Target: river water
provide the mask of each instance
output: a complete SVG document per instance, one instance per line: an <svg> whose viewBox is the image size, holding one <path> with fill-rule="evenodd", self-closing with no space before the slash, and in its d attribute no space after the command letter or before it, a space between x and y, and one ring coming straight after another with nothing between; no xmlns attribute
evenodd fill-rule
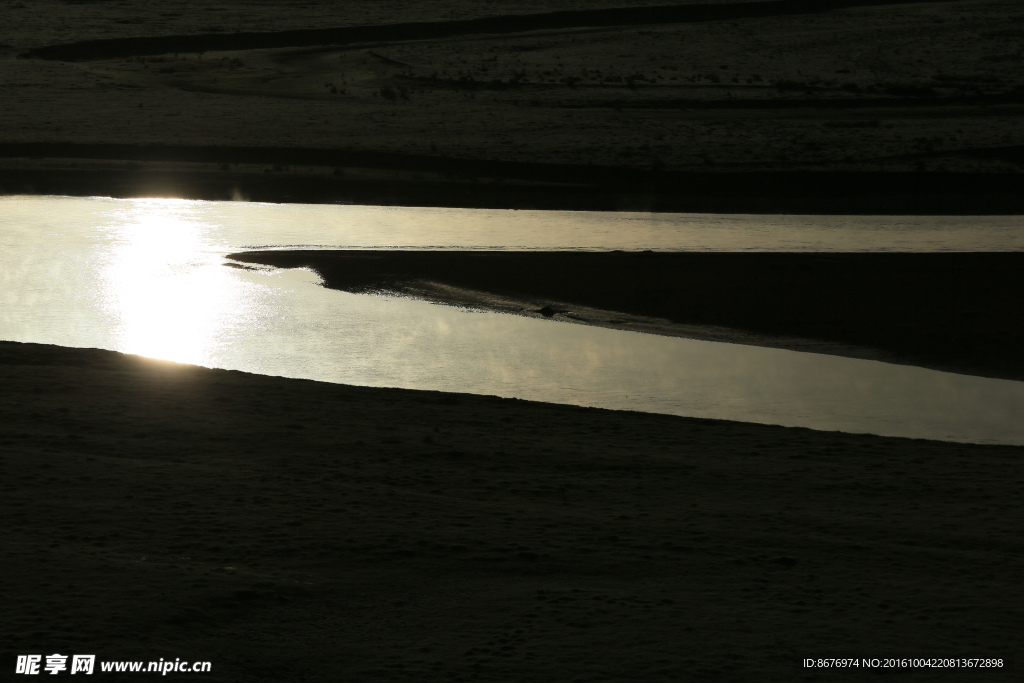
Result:
<svg viewBox="0 0 1024 683"><path fill-rule="evenodd" d="M455 308L391 297L349 294L323 288L316 272L229 268L224 254L247 249L315 249L376 248L771 251L1024 251L1024 222L1018 217L822 217L521 211L16 196L0 198L0 339L108 349L219 368L353 384L476 393L572 404L896 436L1024 445L1024 383L966 376L863 360L659 336Z"/></svg>

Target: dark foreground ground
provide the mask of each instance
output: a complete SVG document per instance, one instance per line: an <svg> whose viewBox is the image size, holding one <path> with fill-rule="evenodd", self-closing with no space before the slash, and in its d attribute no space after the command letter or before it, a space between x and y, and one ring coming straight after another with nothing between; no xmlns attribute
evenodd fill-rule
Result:
<svg viewBox="0 0 1024 683"><path fill-rule="evenodd" d="M270 251L233 254L235 260L285 267L312 267L324 277L327 286L353 291L390 290L439 301L536 315L544 311L559 319L629 327L625 316L603 315L585 308L664 319L674 324L638 328L662 333L859 356L1001 378L1024 379L1024 323L1014 307L1024 296L1024 255L1015 253L948 253L926 254L884 253L587 253L553 252Z"/></svg>
<svg viewBox="0 0 1024 683"><path fill-rule="evenodd" d="M421 392L359 388L183 366L108 352L0 342L0 478L3 665L12 680L15 654L96 654L100 660L210 660L210 674L167 676L164 680L249 681L761 681L834 680L839 674L801 670L805 657L1020 657L1022 449L882 438ZM1013 680L1014 672L992 670L903 673L899 680ZM875 678L861 669L843 680Z"/></svg>

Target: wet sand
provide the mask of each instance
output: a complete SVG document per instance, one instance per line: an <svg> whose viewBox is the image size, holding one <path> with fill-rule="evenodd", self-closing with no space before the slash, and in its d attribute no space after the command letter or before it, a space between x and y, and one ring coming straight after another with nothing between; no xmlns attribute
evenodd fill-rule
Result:
<svg viewBox="0 0 1024 683"><path fill-rule="evenodd" d="M3 546L5 662L17 654L94 653L102 660L211 660L210 681L315 680L346 681L795 680L813 677L798 664L805 657L967 656L1013 658L1019 655L1023 449L873 437L415 391L361 388L184 366L106 352L0 342ZM1011 680L1007 672L937 673L905 673L906 680Z"/></svg>
<svg viewBox="0 0 1024 683"><path fill-rule="evenodd" d="M1024 255L1015 253L650 253L369 251L264 251L231 254L233 260L284 267L310 267L322 275L326 286L356 292L384 290L444 303L655 333L866 358L1006 379L1024 380L1024 321L1012 312L1012 302L1024 299Z"/></svg>

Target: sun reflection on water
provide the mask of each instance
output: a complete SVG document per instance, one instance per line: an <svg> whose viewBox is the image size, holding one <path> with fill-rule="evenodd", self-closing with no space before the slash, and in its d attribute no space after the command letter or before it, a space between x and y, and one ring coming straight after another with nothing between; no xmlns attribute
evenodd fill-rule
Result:
<svg viewBox="0 0 1024 683"><path fill-rule="evenodd" d="M567 216L535 213L502 214L500 226L490 222L495 212L286 205L64 197L0 197L0 339L108 349L215 367L329 382L514 396L523 399L898 436L1022 444L1023 384L843 358L640 334L450 308L395 298L350 294L324 289L315 271L225 269L225 254L260 248L371 248L375 245L419 247L436 244L472 249L488 246L508 228L513 247L548 248L568 243L587 244L591 229L622 218L592 216L576 229ZM1019 251L1024 243L1019 217L956 217L945 219L902 217L922 238L918 251L941 251L969 244L977 251ZM666 234L661 242L647 241L652 233L621 229L599 248L729 248L730 217L670 216L651 227ZM750 230L783 234L790 247L793 235L806 237L797 250L836 251L848 244L811 228L823 217L739 217L751 242L769 250ZM848 225L832 216L832 232L886 234L889 218L860 217ZM969 234L973 242L930 237ZM402 219L381 225L382 214Z"/></svg>
<svg viewBox="0 0 1024 683"><path fill-rule="evenodd" d="M242 305L238 282L230 277L219 264L220 259L204 243L204 226L197 202L171 199L142 199L129 201L114 219L117 229L113 232L108 264L103 275L105 308L118 322L117 346L124 352L194 364L209 365L217 346L223 344L232 310Z"/></svg>

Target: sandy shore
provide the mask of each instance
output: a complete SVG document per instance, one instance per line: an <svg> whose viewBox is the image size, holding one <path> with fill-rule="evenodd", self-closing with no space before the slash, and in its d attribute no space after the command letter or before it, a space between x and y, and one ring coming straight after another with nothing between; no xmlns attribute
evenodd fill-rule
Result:
<svg viewBox="0 0 1024 683"><path fill-rule="evenodd" d="M803 657L973 656L1010 658L1019 656L1022 449L903 440L412 391L359 388L183 366L108 352L0 343L3 542L5 662L17 654L94 653L102 660L211 660L210 681L541 681L792 680L816 678L798 666ZM907 680L1010 680L1010 673L926 674L906 674Z"/></svg>
<svg viewBox="0 0 1024 683"><path fill-rule="evenodd" d="M1007 379L1024 379L1024 323L1006 307L1024 296L1024 255L1015 253L644 253L355 251L266 251L231 254L233 260L284 267L309 267L320 273L329 287L352 291L387 290L440 302L655 333L866 358Z"/></svg>

